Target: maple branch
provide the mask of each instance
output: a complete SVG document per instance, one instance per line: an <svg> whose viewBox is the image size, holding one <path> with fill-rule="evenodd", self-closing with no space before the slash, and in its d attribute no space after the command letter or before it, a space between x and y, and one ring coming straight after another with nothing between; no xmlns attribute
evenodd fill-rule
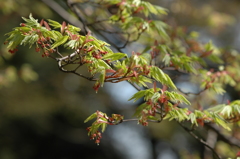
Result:
<svg viewBox="0 0 240 159"><path fill-rule="evenodd" d="M64 65L62 65L62 61L60 60L59 59L58 64L59 70L66 73L72 73L76 75L91 81L96 81L98 80L93 77L87 77L82 74L81 74L77 72L76 73L76 69L72 70L66 70L62 67L64 67ZM80 67L79 65L77 68Z"/></svg>
<svg viewBox="0 0 240 159"><path fill-rule="evenodd" d="M70 23L74 25L84 29L84 34L86 34L86 32L90 30L88 26L80 13L79 9L76 4L77 3L74 3L70 0L67 1L70 8L73 12L77 15L78 19L73 16L67 12L57 3L52 0L42 0L42 1L56 12L63 18ZM58 63L58 65L59 69L63 72L76 74L77 75L91 81L95 81L98 80L93 78L95 77L87 77L75 71L82 65L80 63L75 70L65 70L64 67L65 65L61 62L65 62L78 54L78 52L75 52L71 54L70 55L59 58L55 58L55 59ZM216 125L205 124L207 128L212 130L218 134L219 139L231 145L236 146L240 149L240 141L237 139L233 137L229 137L221 133L220 129L216 127ZM131 43L129 36L122 47L117 46L114 42L111 41L108 37L101 33L101 31L105 31L102 29L103 30L99 30L93 25L91 25L91 26L95 32L96 32L119 51L121 52L121 49L127 46L127 44ZM217 158L221 158L220 157L210 145L198 136L191 130L185 127L180 123L179 123L188 133L204 145L210 149ZM180 89L177 89L181 92L186 95L194 94L192 95L198 95L205 91L207 89L204 89L198 92L199 93L184 92ZM187 73L187 72L171 67L164 67L161 69L168 70L172 70L177 71L183 73ZM129 82L136 90L140 91L142 89L141 88ZM120 32L109 32L105 30L106 31L105 32L113 34L123 34ZM125 119L127 120L122 120L125 121L135 121L139 119ZM139 34L136 40L133 41L137 41L141 34ZM160 122L158 121L150 121L153 122ZM125 34L129 35L128 33Z"/></svg>

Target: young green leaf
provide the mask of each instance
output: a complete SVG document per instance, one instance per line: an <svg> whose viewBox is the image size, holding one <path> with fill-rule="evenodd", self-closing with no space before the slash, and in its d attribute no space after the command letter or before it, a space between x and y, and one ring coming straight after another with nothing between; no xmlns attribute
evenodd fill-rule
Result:
<svg viewBox="0 0 240 159"><path fill-rule="evenodd" d="M69 37L68 36L64 36L62 37L55 42L52 46L51 49L53 49L65 43L65 41L66 43Z"/></svg>
<svg viewBox="0 0 240 159"><path fill-rule="evenodd" d="M105 71L102 71L100 75L99 76L99 82L101 86L102 87L103 87L105 78L106 73L105 75Z"/></svg>
<svg viewBox="0 0 240 159"><path fill-rule="evenodd" d="M30 49L31 47L34 43L36 43L39 38L40 37L36 34L31 34L27 36L25 36L25 37L20 44L21 45L28 45L26 44L30 45Z"/></svg>
<svg viewBox="0 0 240 159"><path fill-rule="evenodd" d="M100 126L102 127L102 131L103 133L106 129L107 125L106 123L101 123Z"/></svg>
<svg viewBox="0 0 240 159"><path fill-rule="evenodd" d="M49 25L54 27L54 29L56 29L61 28L61 24L53 20L49 19L48 18Z"/></svg>
<svg viewBox="0 0 240 159"><path fill-rule="evenodd" d="M191 105L191 103L182 95L175 92L170 92L166 91L164 92L171 101L177 102L184 103L188 105Z"/></svg>
<svg viewBox="0 0 240 159"><path fill-rule="evenodd" d="M97 118L97 113L93 113L93 114L88 117L88 118L84 120L84 124L85 123L95 118Z"/></svg>
<svg viewBox="0 0 240 159"><path fill-rule="evenodd" d="M101 58L106 59L110 59L111 61L115 61L125 57L127 57L127 55L123 53L115 53L111 54L109 53L105 55Z"/></svg>
<svg viewBox="0 0 240 159"><path fill-rule="evenodd" d="M29 26L33 26L40 27L40 23L39 25L38 20L33 18L31 13L29 16L29 19L22 17L22 19L26 22L25 25Z"/></svg>
<svg viewBox="0 0 240 159"><path fill-rule="evenodd" d="M133 100L133 98L135 103L138 99L139 99L145 96L146 92L146 90L142 90L138 92L133 95L128 101Z"/></svg>
<svg viewBox="0 0 240 159"><path fill-rule="evenodd" d="M174 89L178 89L176 87L168 75L164 73L161 69L155 66L152 66L150 69L150 74L149 72L150 77L151 77L165 85L166 85Z"/></svg>

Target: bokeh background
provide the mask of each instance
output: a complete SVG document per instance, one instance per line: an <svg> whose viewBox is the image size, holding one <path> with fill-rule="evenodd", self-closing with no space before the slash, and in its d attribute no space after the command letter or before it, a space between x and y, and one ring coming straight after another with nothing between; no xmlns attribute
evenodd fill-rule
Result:
<svg viewBox="0 0 240 159"><path fill-rule="evenodd" d="M109 126L104 134L100 145L98 146L88 138L86 128L90 123L83 124L84 119L97 110L110 114L115 113L123 114L127 118L131 118L135 108L139 103L128 102L128 98L137 91L127 83L107 84L96 93L92 88L93 83L74 75L69 74L65 74L59 71L55 62L48 58L42 58L41 54L35 53L34 48L22 47L18 47L19 51L15 54L8 53L6 46L3 44L6 37L4 34L11 31L13 27L19 26L22 21L21 17L28 17L31 12L36 19L52 19L61 22L64 20L41 1L37 0L0 0L0 103L0 159L113 159L167 159L190 158L202 158L204 147L189 135L178 125L173 122L163 122L159 124L150 123L148 127L144 127L134 122L128 122L115 126ZM169 10L168 21L177 26L185 26L189 30L193 30L200 33L199 41L203 42L207 42L211 39L216 46L227 47L231 47L240 51L240 0L234 0L151 0L152 3L165 7ZM234 152L227 149L221 153L235 156ZM58 3L68 10L64 1L59 0Z"/></svg>

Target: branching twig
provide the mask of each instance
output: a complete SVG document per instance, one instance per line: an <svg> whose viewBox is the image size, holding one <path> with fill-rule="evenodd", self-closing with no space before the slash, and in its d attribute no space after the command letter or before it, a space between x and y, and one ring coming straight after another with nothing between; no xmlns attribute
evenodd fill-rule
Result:
<svg viewBox="0 0 240 159"><path fill-rule="evenodd" d="M73 0L67 0L67 3L70 9L76 14L78 18L81 22L83 25L84 33L86 34L91 30L87 27L85 19L83 19L81 13L76 5L77 3L71 1Z"/></svg>
<svg viewBox="0 0 240 159"><path fill-rule="evenodd" d="M220 140L221 140L233 146L235 146L239 148L240 148L240 142L237 138L231 137L229 137L221 133L221 131L216 125L210 124L205 124L205 125L207 128L212 130L218 134L219 141Z"/></svg>
<svg viewBox="0 0 240 159"><path fill-rule="evenodd" d="M206 142L194 133L193 130L191 130L184 126L182 123L178 122L181 127L192 136L201 143L210 149L213 153L218 159L222 159L221 158L214 149L215 148L213 148Z"/></svg>
<svg viewBox="0 0 240 159"><path fill-rule="evenodd" d="M62 67L64 67L64 65L62 65L62 60L58 60L58 66L60 71L67 73L72 73L76 75L91 81L95 81L98 80L92 77L87 77L77 72L75 71L77 70L66 70ZM63 59L66 57L62 58Z"/></svg>
<svg viewBox="0 0 240 159"><path fill-rule="evenodd" d="M200 91L197 93L190 92L186 92L182 91L179 87L178 90L179 91L184 94L188 96L189 95L199 95L203 92L207 90L205 89L204 89Z"/></svg>

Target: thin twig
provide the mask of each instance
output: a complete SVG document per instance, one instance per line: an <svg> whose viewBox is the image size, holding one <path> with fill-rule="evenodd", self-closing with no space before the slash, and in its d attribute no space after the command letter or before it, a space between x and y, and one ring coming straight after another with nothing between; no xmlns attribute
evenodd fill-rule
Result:
<svg viewBox="0 0 240 159"><path fill-rule="evenodd" d="M67 56L62 57L60 58L56 58L57 61L62 61L73 57L77 55L78 53L78 51L75 51L75 52Z"/></svg>
<svg viewBox="0 0 240 159"><path fill-rule="evenodd" d="M180 88L176 88L179 89L177 90L184 94L188 96L189 95L199 95L205 91L207 90L205 89L204 89L200 91L197 93L189 92L185 92L180 89Z"/></svg>
<svg viewBox="0 0 240 159"><path fill-rule="evenodd" d="M122 120L122 122L134 121L138 121L138 119L126 119Z"/></svg>
<svg viewBox="0 0 240 159"><path fill-rule="evenodd" d="M140 119L126 119L122 120L122 122L134 121L138 121ZM148 122L159 123L162 121L160 120L147 120Z"/></svg>
<svg viewBox="0 0 240 159"><path fill-rule="evenodd" d="M129 82L128 83L133 86L136 90L141 91L142 89L138 86L133 83Z"/></svg>
<svg viewBox="0 0 240 159"><path fill-rule="evenodd" d="M86 21L87 20L83 19L80 11L76 5L77 3L71 1L73 0L67 0L67 3L70 9L76 14L78 19L80 20L83 25L84 33L87 34L90 30L87 26Z"/></svg>
<svg viewBox="0 0 240 159"><path fill-rule="evenodd" d="M87 77L79 73L74 70L70 70L69 72L69 70L65 70L63 67L61 59L60 61L59 59L58 64L59 70L66 73L72 73L76 75L91 81L95 81L98 79L94 79L93 77Z"/></svg>

